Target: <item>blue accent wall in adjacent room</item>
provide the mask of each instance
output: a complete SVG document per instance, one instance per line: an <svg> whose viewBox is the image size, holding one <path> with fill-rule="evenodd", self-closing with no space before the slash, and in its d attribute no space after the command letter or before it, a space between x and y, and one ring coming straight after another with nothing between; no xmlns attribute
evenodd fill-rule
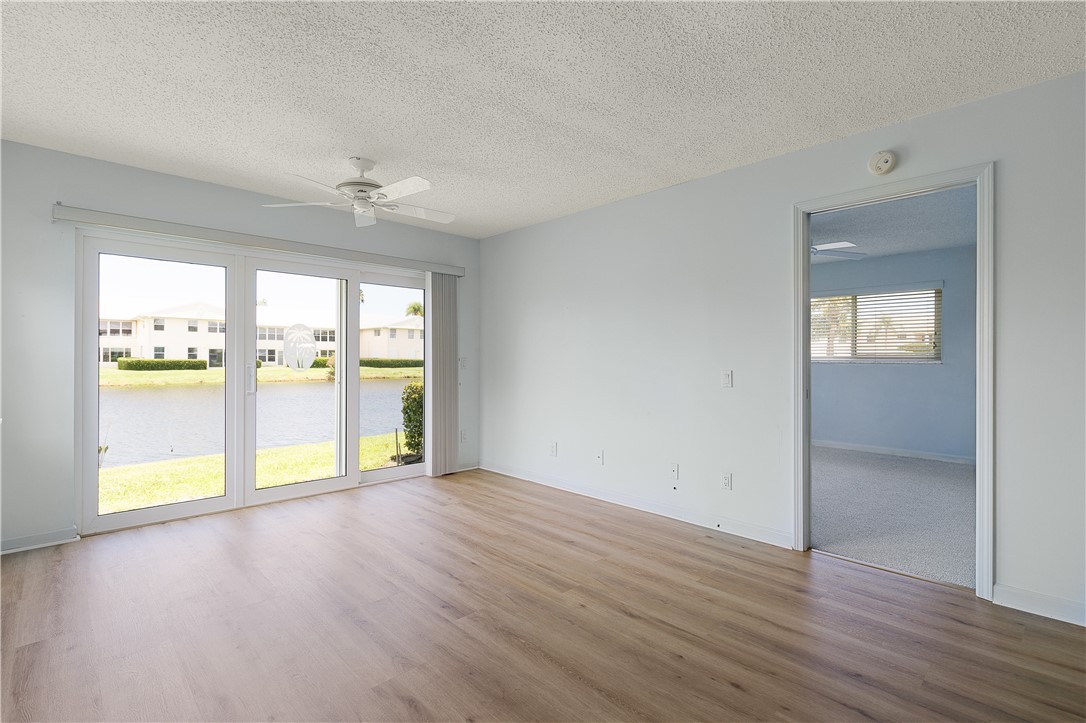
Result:
<svg viewBox="0 0 1086 723"><path fill-rule="evenodd" d="M906 287L917 282L942 281L942 363L812 362L811 369L811 442L874 448L968 460L975 459L975 336L976 260L974 245L861 260L813 264L809 275L812 297L835 291L855 292L866 287Z"/></svg>

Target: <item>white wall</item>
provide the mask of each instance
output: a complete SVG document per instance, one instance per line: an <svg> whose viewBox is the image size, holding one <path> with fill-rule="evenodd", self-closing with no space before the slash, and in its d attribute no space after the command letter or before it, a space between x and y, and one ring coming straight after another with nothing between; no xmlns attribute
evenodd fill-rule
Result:
<svg viewBox="0 0 1086 723"><path fill-rule="evenodd" d="M188 348L197 348L197 359L205 361L209 360L209 349L221 349L225 347L226 338L224 333L208 332L208 320L198 320L198 332L188 332L189 318L163 317L163 330L155 331L153 327L154 317L142 317L134 320L135 333L132 337L116 336L99 336L99 348L130 347L132 358L153 358L156 345L164 347L164 359L188 359ZM274 348L282 349L282 342L271 342L279 346ZM257 345L266 348L261 340Z"/></svg>
<svg viewBox="0 0 1086 723"><path fill-rule="evenodd" d="M482 466L783 545L791 543L793 512L793 203L984 162L995 161L996 347L996 600L1082 622L1086 582L1084 471L1084 217L1084 74L1078 74L484 240L482 244ZM886 147L899 153L899 166L888 179L876 179L865 170L869 154ZM735 369L735 388L726 391L718 384L721 369ZM719 481L726 470L734 474L734 491L723 492ZM680 462L680 481L668 479L671 462ZM605 448L605 467L594 464L593 454ZM559 441L559 457L549 454L550 442Z"/></svg>
<svg viewBox="0 0 1086 723"><path fill-rule="evenodd" d="M321 208L263 210L259 205L271 199L257 194L4 141L2 145L2 278L3 366L2 515L2 544L5 549L70 532L77 519L74 448L75 430L74 358L76 273L74 232L69 224L51 224L51 206L56 200L72 206L460 266L468 270L460 283L459 322L461 355L478 359L479 245L476 240L384 221L371 228L356 230L348 214ZM469 468L477 464L479 377L474 363L461 371L460 426L467 431L467 442L461 445L460 466Z"/></svg>

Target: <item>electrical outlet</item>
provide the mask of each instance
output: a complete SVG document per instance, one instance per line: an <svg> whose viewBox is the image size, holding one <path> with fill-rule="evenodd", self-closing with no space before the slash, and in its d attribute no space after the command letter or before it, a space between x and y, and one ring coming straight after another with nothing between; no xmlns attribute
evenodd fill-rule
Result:
<svg viewBox="0 0 1086 723"><path fill-rule="evenodd" d="M595 456L595 460L598 465L603 466L604 464L604 450L600 449Z"/></svg>
<svg viewBox="0 0 1086 723"><path fill-rule="evenodd" d="M720 373L720 382L722 388L733 388L733 370L722 370Z"/></svg>
<svg viewBox="0 0 1086 723"><path fill-rule="evenodd" d="M672 480L679 480L679 463L673 463L670 467L670 473Z"/></svg>
<svg viewBox="0 0 1086 723"><path fill-rule="evenodd" d="M460 430L460 442L465 444L468 440L468 436L466 430Z"/></svg>
<svg viewBox="0 0 1086 723"><path fill-rule="evenodd" d="M558 442L555 441L550 444L550 456L554 457L558 457Z"/></svg>
<svg viewBox="0 0 1086 723"><path fill-rule="evenodd" d="M729 491L733 490L733 477L732 473L724 473L722 480L722 486L724 490Z"/></svg>

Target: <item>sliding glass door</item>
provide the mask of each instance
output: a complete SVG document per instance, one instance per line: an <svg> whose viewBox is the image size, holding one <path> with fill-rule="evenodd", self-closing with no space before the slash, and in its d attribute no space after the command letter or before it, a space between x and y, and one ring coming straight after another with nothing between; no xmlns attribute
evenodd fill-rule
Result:
<svg viewBox="0 0 1086 723"><path fill-rule="evenodd" d="M425 289L363 282L359 289L360 314L359 327L360 380L358 401L360 466L362 472L424 463L425 393L424 373L426 334Z"/></svg>
<svg viewBox="0 0 1086 723"><path fill-rule="evenodd" d="M102 235L82 237L81 418L83 533L115 529L425 473L425 277L420 272L389 273L273 253L225 253L208 244Z"/></svg>
<svg viewBox="0 0 1086 723"><path fill-rule="evenodd" d="M246 398L252 477L249 489L259 497L269 497L263 491L318 482L322 488L333 488L352 483L348 476L347 388L352 385L341 360L346 359L349 341L343 333L347 315L348 274L325 267L252 259L248 276L251 288L248 332L252 353L248 355Z"/></svg>
<svg viewBox="0 0 1086 723"><path fill-rule="evenodd" d="M80 381L83 388L84 514L84 532L120 527L229 508L233 503L235 475L230 462L236 444L230 435L236 421L230 399L235 387L226 370L232 338L228 318L234 314L229 294L235 261L229 256L119 242L93 241L86 244L83 290L83 343Z"/></svg>

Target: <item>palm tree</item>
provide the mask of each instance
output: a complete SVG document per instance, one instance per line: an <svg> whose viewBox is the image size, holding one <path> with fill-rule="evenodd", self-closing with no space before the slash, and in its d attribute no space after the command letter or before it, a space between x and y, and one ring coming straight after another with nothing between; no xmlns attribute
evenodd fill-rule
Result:
<svg viewBox="0 0 1086 723"><path fill-rule="evenodd" d="M883 345L884 349L888 349L891 334L894 332L894 320L890 315L885 315L880 317L878 323L878 330L882 333L883 339Z"/></svg>
<svg viewBox="0 0 1086 723"><path fill-rule="evenodd" d="M405 313L410 316L424 316L424 306L421 302L415 301L407 305Z"/></svg>
<svg viewBox="0 0 1086 723"><path fill-rule="evenodd" d="M825 340L825 356L832 358L836 356L836 342L841 341L848 341L852 335L853 313L851 296L813 298L811 302L811 331L812 341L821 338ZM852 355L846 352L846 356Z"/></svg>

